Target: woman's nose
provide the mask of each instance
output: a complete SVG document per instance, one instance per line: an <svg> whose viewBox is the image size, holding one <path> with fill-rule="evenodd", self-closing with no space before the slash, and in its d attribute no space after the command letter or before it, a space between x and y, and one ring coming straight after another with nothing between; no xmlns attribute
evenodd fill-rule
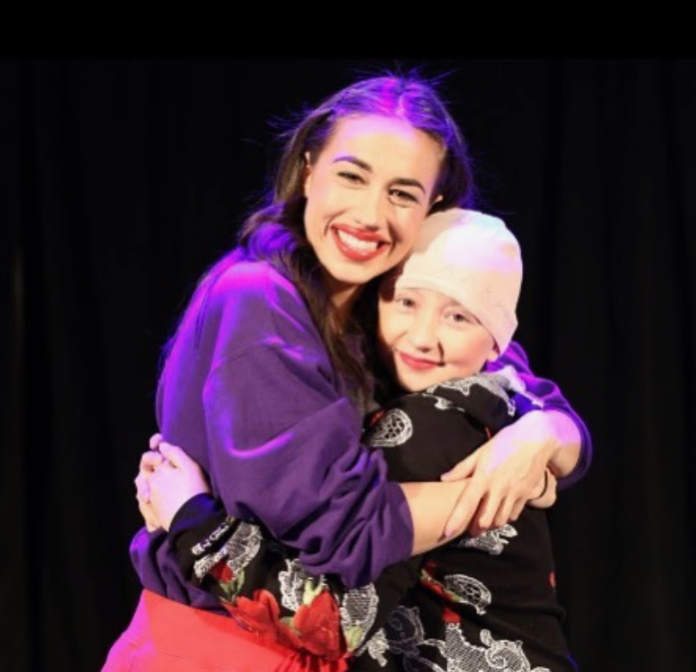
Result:
<svg viewBox="0 0 696 672"><path fill-rule="evenodd" d="M383 205L381 195L377 189L366 189L361 192L357 201L354 206L352 214L356 224L371 228L380 228L383 224Z"/></svg>

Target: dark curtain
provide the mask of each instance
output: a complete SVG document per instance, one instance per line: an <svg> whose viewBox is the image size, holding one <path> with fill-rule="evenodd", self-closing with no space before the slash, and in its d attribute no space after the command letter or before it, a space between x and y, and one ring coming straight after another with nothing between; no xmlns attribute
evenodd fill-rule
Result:
<svg viewBox="0 0 696 672"><path fill-rule="evenodd" d="M526 269L518 335L537 373L556 380L588 423L594 436L595 459L589 476L562 495L552 513L560 597L567 609L566 632L583 671L686 669L696 629L694 457L696 271L696 60L449 60L445 61L283 60L28 60L0 61L0 229L1 383L2 629L0 669L13 672L96 671L133 611L139 587L128 557L128 542L140 523L133 487L139 456L155 428L153 402L160 352L201 272L232 244L237 226L264 190L276 151L277 122L375 68L421 66L425 75L448 72L442 87L476 157L482 209L501 215L521 239Z"/></svg>

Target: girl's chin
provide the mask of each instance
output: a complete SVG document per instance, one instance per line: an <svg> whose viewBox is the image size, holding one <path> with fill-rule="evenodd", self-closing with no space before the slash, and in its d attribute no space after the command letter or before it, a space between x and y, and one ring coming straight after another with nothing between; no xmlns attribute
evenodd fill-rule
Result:
<svg viewBox="0 0 696 672"><path fill-rule="evenodd" d="M432 385L430 383L416 382L406 377L400 376L396 376L397 384L402 391L406 393L411 393L420 392L426 389Z"/></svg>

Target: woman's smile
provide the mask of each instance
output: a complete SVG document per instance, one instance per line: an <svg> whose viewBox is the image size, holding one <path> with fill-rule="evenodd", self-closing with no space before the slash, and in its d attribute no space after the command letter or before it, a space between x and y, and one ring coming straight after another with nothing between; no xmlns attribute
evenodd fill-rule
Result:
<svg viewBox="0 0 696 672"><path fill-rule="evenodd" d="M371 115L348 116L339 121L324 148L317 157L306 156L307 161L304 194L307 200L304 215L306 236L325 272L330 290L336 303L350 300L363 285L397 265L411 249L419 230L435 199L434 189L438 179L444 152L439 142L400 118Z"/></svg>
<svg viewBox="0 0 696 672"><path fill-rule="evenodd" d="M386 252L389 241L382 235L340 223L332 225L331 230L334 235L337 247L346 257L355 261L369 261Z"/></svg>

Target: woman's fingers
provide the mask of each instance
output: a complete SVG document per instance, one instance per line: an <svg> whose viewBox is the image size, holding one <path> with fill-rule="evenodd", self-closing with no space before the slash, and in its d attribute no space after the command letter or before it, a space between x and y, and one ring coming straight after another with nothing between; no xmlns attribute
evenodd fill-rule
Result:
<svg viewBox="0 0 696 672"><path fill-rule="evenodd" d="M159 444L163 441L163 437L161 433L156 433L151 436L149 440L149 448L154 451L158 450Z"/></svg>
<svg viewBox="0 0 696 672"><path fill-rule="evenodd" d="M470 478L470 482L459 498L445 527L447 537L461 533L467 529L473 536L493 528L498 528L517 518L528 501L541 493L540 481L543 477L549 453L544 437L534 435L535 424L530 428L519 421L503 430L449 472L442 476L443 480L454 480L463 475ZM538 500L538 506L551 506L556 491L551 487L552 494L544 496Z"/></svg>
<svg viewBox="0 0 696 672"><path fill-rule="evenodd" d="M501 491L499 487L493 487L497 484L489 478L485 487L485 493L480 506L472 521L480 530L485 531L495 526L495 521L496 515L502 504L503 499Z"/></svg>
<svg viewBox="0 0 696 672"><path fill-rule="evenodd" d="M512 511L519 499L519 498L512 496L503 498L492 521L492 527L495 528L501 527L512 520Z"/></svg>
<svg viewBox="0 0 696 672"><path fill-rule="evenodd" d="M484 494L484 490L481 483L473 478L462 491L445 525L444 534L445 538L451 538L459 535L467 530L471 521L479 507Z"/></svg>
<svg viewBox="0 0 696 672"><path fill-rule="evenodd" d="M547 468L545 477L540 489L537 489L538 495L529 500L529 504L536 508L549 508L555 504L557 497L557 479L551 470Z"/></svg>
<svg viewBox="0 0 696 672"><path fill-rule="evenodd" d="M455 481L470 477L475 471L479 455L478 451L473 453L453 467L452 469L441 476L441 480L446 481Z"/></svg>
<svg viewBox="0 0 696 672"><path fill-rule="evenodd" d="M502 526L510 520L511 513L517 499L508 486L497 483L492 476L488 476L484 481L482 488L484 492L477 510L472 517L469 527L469 531L472 536L476 536L488 530Z"/></svg>
<svg viewBox="0 0 696 672"><path fill-rule="evenodd" d="M510 517L510 521L513 522L517 520L521 514L526 504L526 500L518 499L514 505L511 511Z"/></svg>

